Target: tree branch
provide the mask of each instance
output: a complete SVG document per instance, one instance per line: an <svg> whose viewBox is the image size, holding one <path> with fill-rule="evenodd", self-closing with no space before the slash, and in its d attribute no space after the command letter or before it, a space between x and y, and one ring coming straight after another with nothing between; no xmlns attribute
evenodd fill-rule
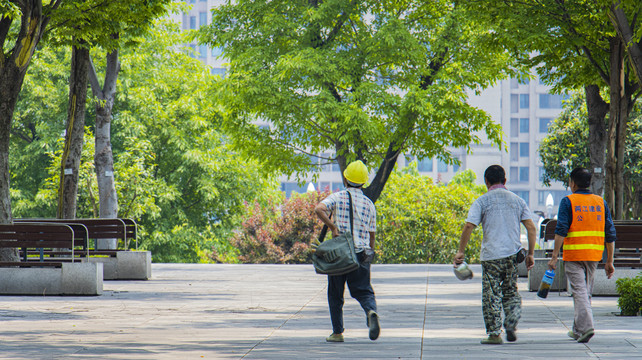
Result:
<svg viewBox="0 0 642 360"><path fill-rule="evenodd" d="M620 0L610 6L609 18L615 29L618 35L622 40L629 55L629 60L631 63L638 82L642 84L642 50L639 45L633 41L633 31L625 13L624 12L621 7Z"/></svg>
<svg viewBox="0 0 642 360"><path fill-rule="evenodd" d="M88 78L91 86L92 92L95 97L99 99L103 99L104 97L103 91L97 78L97 74L94 66L92 58L90 56L89 61Z"/></svg>

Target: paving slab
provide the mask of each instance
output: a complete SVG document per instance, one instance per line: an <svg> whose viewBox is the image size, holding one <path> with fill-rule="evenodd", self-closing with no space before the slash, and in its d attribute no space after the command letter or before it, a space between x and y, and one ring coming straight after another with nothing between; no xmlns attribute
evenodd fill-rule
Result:
<svg viewBox="0 0 642 360"><path fill-rule="evenodd" d="M481 312L481 270L479 265L470 265L477 275L471 280L461 282L453 275L451 265L373 265L372 280L378 303L382 329L380 338L373 342L368 339L364 313L356 301L347 296L345 307L345 344L326 343L325 338L331 331L326 298L326 278L314 273L312 265L153 264L152 279L145 281L105 281L103 295L94 297L54 296L0 296L0 359L642 359L642 317L617 317L617 297L595 297L593 301L597 335L587 344L578 344L565 335L573 321L572 299L564 292L551 292L546 300L537 299L534 292L527 292L527 279L519 278L524 307L516 342L495 346L478 344L485 334Z"/></svg>

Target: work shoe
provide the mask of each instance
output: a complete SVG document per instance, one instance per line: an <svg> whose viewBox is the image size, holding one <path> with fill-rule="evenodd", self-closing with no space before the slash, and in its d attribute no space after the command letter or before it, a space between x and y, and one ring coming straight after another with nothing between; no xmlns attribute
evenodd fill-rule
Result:
<svg viewBox="0 0 642 360"><path fill-rule="evenodd" d="M344 342L344 338L342 334L338 334L332 333L331 335L326 338L326 342Z"/></svg>
<svg viewBox="0 0 642 360"><path fill-rule="evenodd" d="M577 340L578 338L577 334L576 336L574 332L575 331L569 330L567 334L569 337L575 339L573 340Z"/></svg>
<svg viewBox="0 0 642 360"><path fill-rule="evenodd" d="M371 340L375 340L379 337L380 331L380 327L378 315L375 311L371 310L369 310L367 316L367 322L369 329L369 337Z"/></svg>
<svg viewBox="0 0 642 360"><path fill-rule="evenodd" d="M499 335L489 335L488 338L483 339L481 340L481 344L503 344L503 341Z"/></svg>
<svg viewBox="0 0 642 360"><path fill-rule="evenodd" d="M506 330L506 340L509 342L514 342L518 339L517 338L515 330Z"/></svg>
<svg viewBox="0 0 642 360"><path fill-rule="evenodd" d="M588 330L577 338L577 342L580 343L587 343L591 339L594 334L594 329L590 329Z"/></svg>

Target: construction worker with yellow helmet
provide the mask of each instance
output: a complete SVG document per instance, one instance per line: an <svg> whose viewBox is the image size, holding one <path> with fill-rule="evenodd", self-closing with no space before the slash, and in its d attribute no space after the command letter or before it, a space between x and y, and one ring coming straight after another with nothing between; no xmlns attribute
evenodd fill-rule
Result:
<svg viewBox="0 0 642 360"><path fill-rule="evenodd" d="M360 159L349 164L343 172L343 181L346 189L332 194L318 204L315 209L315 213L332 232L333 238L342 233L351 231L351 218L350 209L352 209L352 231L355 248L360 265L356 270L344 275L328 275L328 301L333 331L331 335L326 338L327 342L344 342L343 311L345 284L347 283L352 297L358 301L366 314L366 320L369 330L369 338L374 341L378 338L380 331L379 319L374 291L370 282L370 264L374 256L376 224L376 209L371 200L363 194L362 187L368 182L369 174L367 167ZM330 220L333 215L335 220Z"/></svg>

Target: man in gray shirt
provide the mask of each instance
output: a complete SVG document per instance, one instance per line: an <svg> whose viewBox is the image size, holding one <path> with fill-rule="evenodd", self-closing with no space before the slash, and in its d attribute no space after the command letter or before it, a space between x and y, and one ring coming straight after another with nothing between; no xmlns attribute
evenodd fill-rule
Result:
<svg viewBox="0 0 642 360"><path fill-rule="evenodd" d="M521 250L520 233L520 223L524 224L528 233L528 253L525 259L527 267L530 271L534 264L533 256L536 238L536 228L533 222L531 213L525 201L504 187L506 181L504 169L498 165L492 165L483 173L488 192L477 199L471 206L461 236L459 249L453 260L456 267L464 261L464 251L476 226L482 223L483 235L481 247L482 277L482 310L488 337L482 340L481 344L502 344L501 332L502 322L502 306L504 311L504 325L507 340L511 342L516 341L516 328L521 316L521 299L517 287L517 257Z"/></svg>

